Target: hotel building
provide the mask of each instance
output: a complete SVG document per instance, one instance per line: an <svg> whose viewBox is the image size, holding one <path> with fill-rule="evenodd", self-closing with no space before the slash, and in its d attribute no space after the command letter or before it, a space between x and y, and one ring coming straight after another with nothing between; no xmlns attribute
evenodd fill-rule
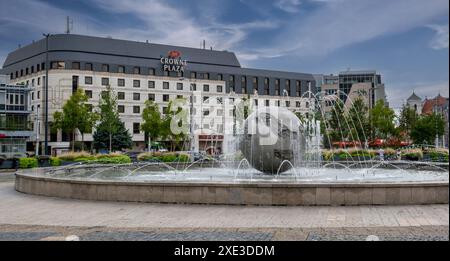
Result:
<svg viewBox="0 0 450 261"><path fill-rule="evenodd" d="M216 149L222 151L224 135L223 131L228 129L226 117L233 117L232 112L223 110L223 99L247 98L259 106L284 106L295 112L307 112L316 105L306 94L309 90L315 94L315 80L312 74L242 68L234 52L192 48L69 34L57 34L40 40L11 52L5 60L1 73L7 75L11 84L23 84L31 89L27 102L32 111L30 121L35 122L36 110L39 110L38 119L43 123L45 98L44 92L46 70L48 70L48 117L51 125L54 112L62 109L63 105L78 88L84 89L93 107L98 105L100 93L109 85L118 97L118 111L122 120L132 135L135 150L145 150L145 136L140 127L142 119L141 115L147 100L153 100L159 105L162 113L167 113L168 102L177 98L185 98L193 102L192 119L195 131L195 150L212 152ZM50 150L53 154L69 149L69 136L61 132L54 133L49 131L48 137ZM39 137L40 147L44 140L44 124L40 124ZM29 147L32 148L36 142L36 136L29 139ZM92 134L86 134L84 140L89 144L92 140ZM215 140L213 148L207 141ZM202 97L192 99L191 96Z"/></svg>

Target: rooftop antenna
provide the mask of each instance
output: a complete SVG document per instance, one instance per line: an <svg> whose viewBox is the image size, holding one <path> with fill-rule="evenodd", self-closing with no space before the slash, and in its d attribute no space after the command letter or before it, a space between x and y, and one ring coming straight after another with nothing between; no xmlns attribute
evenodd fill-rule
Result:
<svg viewBox="0 0 450 261"><path fill-rule="evenodd" d="M66 19L66 29L65 33L67 34L71 34L70 33L73 28L73 20L69 18L71 17L67 16Z"/></svg>

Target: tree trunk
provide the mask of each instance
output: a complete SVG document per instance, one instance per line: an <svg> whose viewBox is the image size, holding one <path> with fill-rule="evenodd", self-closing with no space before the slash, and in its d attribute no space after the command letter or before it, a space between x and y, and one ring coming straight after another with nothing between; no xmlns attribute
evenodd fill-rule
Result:
<svg viewBox="0 0 450 261"><path fill-rule="evenodd" d="M84 153L84 133L81 133L82 141L82 150Z"/></svg>
<svg viewBox="0 0 450 261"><path fill-rule="evenodd" d="M74 152L74 151L75 145L74 147L75 143L75 130L73 130L72 133L72 152Z"/></svg>
<svg viewBox="0 0 450 261"><path fill-rule="evenodd" d="M111 155L112 151L112 134L110 131L109 136L109 152Z"/></svg>

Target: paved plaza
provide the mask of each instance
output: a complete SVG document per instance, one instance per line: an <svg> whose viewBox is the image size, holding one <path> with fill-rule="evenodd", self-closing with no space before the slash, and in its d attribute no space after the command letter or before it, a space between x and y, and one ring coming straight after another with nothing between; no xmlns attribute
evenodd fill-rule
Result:
<svg viewBox="0 0 450 261"><path fill-rule="evenodd" d="M448 240L449 218L449 204L439 205L324 207L274 207L240 206L176 205L86 201L43 197L19 193L14 190L14 175L0 172L0 240L65 240L66 236L75 235L81 240L221 240L229 241L242 240L268 241L273 240L364 240L371 235L380 240Z"/></svg>

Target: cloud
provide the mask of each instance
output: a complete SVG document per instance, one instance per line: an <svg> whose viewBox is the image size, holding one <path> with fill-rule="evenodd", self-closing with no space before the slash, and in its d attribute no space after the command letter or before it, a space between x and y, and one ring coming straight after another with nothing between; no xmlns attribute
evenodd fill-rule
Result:
<svg viewBox="0 0 450 261"><path fill-rule="evenodd" d="M430 28L434 31L435 31L435 35L434 36L431 40L429 44L431 48L436 50L447 49L449 48L449 26L448 24L442 25L438 25L435 24L427 26Z"/></svg>
<svg viewBox="0 0 450 261"><path fill-rule="evenodd" d="M291 13L295 13L299 11L299 7L301 4L300 0L277 0L276 2L275 0L274 6L286 12Z"/></svg>
<svg viewBox="0 0 450 261"><path fill-rule="evenodd" d="M448 15L448 0L442 0L427 1L417 0L395 0L397 1L383 0L376 1L368 0L339 0L324 2L322 7L310 12L306 17L295 17L286 28L279 38L281 40L276 44L280 54L296 54L300 56L311 55L324 55L342 47L367 41L382 36L401 32L405 32L414 28L428 24L434 17L441 15Z"/></svg>

